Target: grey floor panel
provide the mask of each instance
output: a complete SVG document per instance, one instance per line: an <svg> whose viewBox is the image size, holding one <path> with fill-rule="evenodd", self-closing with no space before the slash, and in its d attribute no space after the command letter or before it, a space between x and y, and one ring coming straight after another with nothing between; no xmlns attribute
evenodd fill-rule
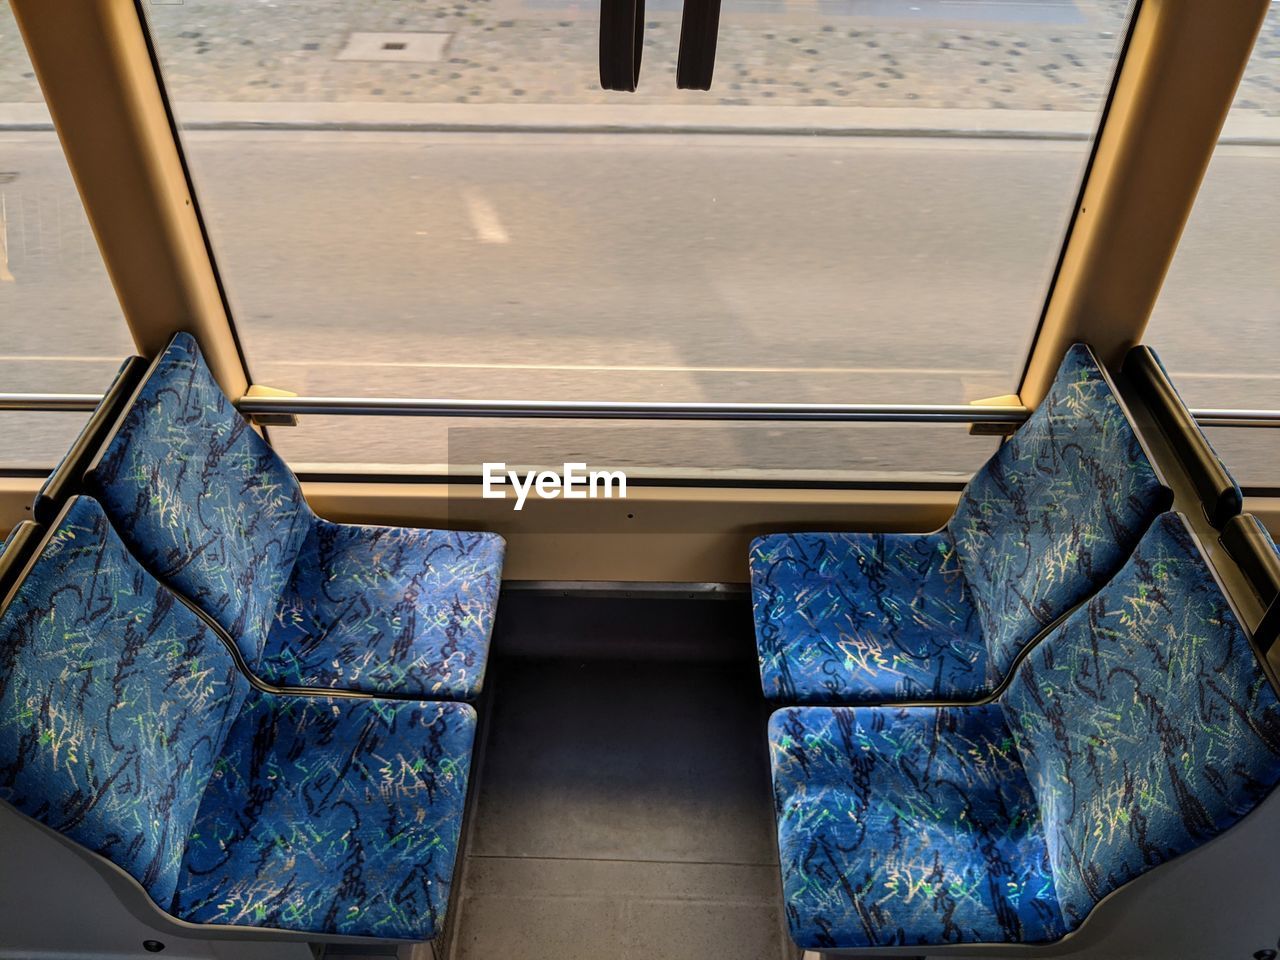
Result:
<svg viewBox="0 0 1280 960"><path fill-rule="evenodd" d="M658 662L627 662L509 661L496 689L471 854L482 856L561 857L698 862L768 863L774 859L763 709L752 686L740 690L741 670L716 666Z"/></svg>
<svg viewBox="0 0 1280 960"><path fill-rule="evenodd" d="M499 659L494 665L492 700L460 890L454 903L453 960L660 958L703 960L710 955L777 960L794 956L784 937L764 734L766 715L752 664Z"/></svg>
<svg viewBox="0 0 1280 960"><path fill-rule="evenodd" d="M759 866L482 858L473 860L463 896L459 905L461 923L453 956L459 960L518 957L530 960L572 960L576 958L704 958L715 955L776 960L782 956L776 866Z"/></svg>

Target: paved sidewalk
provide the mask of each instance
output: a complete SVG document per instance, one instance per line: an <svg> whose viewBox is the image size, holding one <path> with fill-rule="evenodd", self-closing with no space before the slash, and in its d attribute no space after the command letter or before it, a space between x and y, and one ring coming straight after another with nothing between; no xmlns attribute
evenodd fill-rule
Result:
<svg viewBox="0 0 1280 960"><path fill-rule="evenodd" d="M719 105L966 110L1055 111L1097 114L1124 29L1127 3L1109 0L725 0L715 86L709 95L675 91L674 70L679 29L678 0L650 0L641 91L633 96L600 91L596 77L597 3L568 0L191 0L151 3L146 5L174 103L212 102L515 104ZM448 34L438 62L384 62L338 58L353 32ZM1280 17L1272 15L1240 93L1238 107L1261 115L1280 116ZM0 9L0 104L40 100L6 7Z"/></svg>

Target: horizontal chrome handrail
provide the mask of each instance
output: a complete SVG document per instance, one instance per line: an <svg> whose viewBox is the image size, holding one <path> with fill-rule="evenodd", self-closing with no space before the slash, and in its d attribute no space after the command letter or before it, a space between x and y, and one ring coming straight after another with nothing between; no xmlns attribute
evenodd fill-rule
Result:
<svg viewBox="0 0 1280 960"><path fill-rule="evenodd" d="M1191 410L1192 415L1201 426L1222 427L1280 427L1280 410L1209 409L1200 408Z"/></svg>
<svg viewBox="0 0 1280 960"><path fill-rule="evenodd" d="M237 406L247 415L367 415L539 419L725 420L896 422L1019 423L1029 415L1027 408L972 405L889 404L713 403L599 401L477 400L312 397L256 397L243 399Z"/></svg>
<svg viewBox="0 0 1280 960"><path fill-rule="evenodd" d="M92 412L103 397L99 394L45 394L23 393L0 393L0 411L29 412Z"/></svg>
<svg viewBox="0 0 1280 960"><path fill-rule="evenodd" d="M1017 424L1029 417L1029 410L1021 406L914 404L701 403L669 402L496 400L334 397L244 397L236 405L245 415L406 416L470 418L750 421L949 423ZM102 397L92 394L0 393L0 411L23 412L92 412ZM1201 427L1280 427L1280 410L1222 409L1192 409L1192 413Z"/></svg>

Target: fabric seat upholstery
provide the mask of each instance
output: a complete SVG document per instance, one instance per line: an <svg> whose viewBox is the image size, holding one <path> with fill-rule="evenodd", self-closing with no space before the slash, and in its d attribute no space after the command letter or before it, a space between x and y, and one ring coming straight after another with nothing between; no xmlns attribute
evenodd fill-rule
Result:
<svg viewBox="0 0 1280 960"><path fill-rule="evenodd" d="M1151 463L1107 377L1087 346L1077 343L1068 352L1043 403L967 484L955 513L943 530L923 535L803 533L766 535L752 541L750 565L757 640L764 693L775 702L850 704L927 700L966 701L989 694L1005 677L1020 652L1045 629L1096 590L1120 567L1152 520L1168 503L1169 493Z"/></svg>
<svg viewBox="0 0 1280 960"><path fill-rule="evenodd" d="M470 706L449 702L430 703L349 698L299 698L263 694L248 702L231 728L196 816L179 877L173 912L189 921L423 939L433 939L445 914L459 835L475 721Z"/></svg>
<svg viewBox="0 0 1280 960"><path fill-rule="evenodd" d="M785 615L758 617L758 644L766 690L778 698L835 701L886 697L906 699L942 696L966 699L980 696L986 686L986 651L976 611L971 604L956 552L947 531L927 535L861 534L792 535L761 538L753 555L753 572L769 592L764 608L774 611L785 602ZM787 643L785 636L803 636L804 643Z"/></svg>
<svg viewBox="0 0 1280 960"><path fill-rule="evenodd" d="M469 704L274 694L251 687L226 646L198 615L138 565L93 500L75 497L0 617L0 800L111 861L139 882L160 909L192 922L280 928L314 933L420 940L435 938L443 920L460 833L475 723Z"/></svg>
<svg viewBox="0 0 1280 960"><path fill-rule="evenodd" d="M1116 578L1054 630L1019 664L1007 689L994 704L956 707L791 707L776 712L770 722L770 742L787 915L795 942L810 949L1052 941L1077 928L1101 899L1145 872L1213 839L1263 802L1280 781L1280 705L1240 625L1181 517L1168 513L1158 519Z"/></svg>
<svg viewBox="0 0 1280 960"><path fill-rule="evenodd" d="M122 537L151 573L195 603L233 637L249 669L267 682L426 698L473 699L480 692L499 589L504 543L497 535L332 524L313 515L292 472L234 408L218 386L189 334L179 334L150 371L116 432L89 471L85 486L101 503Z"/></svg>
<svg viewBox="0 0 1280 960"><path fill-rule="evenodd" d="M777 714L770 731L775 755L775 790L784 806L778 838L784 857L784 894L792 929L806 937L805 946L931 942L994 942L1053 939L1062 933L1062 921L1049 871L1049 859L1034 794L1021 766L998 705L902 709L816 707Z"/></svg>
<svg viewBox="0 0 1280 960"><path fill-rule="evenodd" d="M274 682L296 686L338 688L372 692L413 690L428 696L470 698L480 691L497 595L503 548L501 539L491 534L337 524L314 518L279 605L257 669Z"/></svg>

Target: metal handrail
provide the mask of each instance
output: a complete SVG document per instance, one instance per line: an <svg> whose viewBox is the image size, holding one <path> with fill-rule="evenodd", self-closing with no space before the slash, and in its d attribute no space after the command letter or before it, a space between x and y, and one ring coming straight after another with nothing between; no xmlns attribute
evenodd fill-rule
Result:
<svg viewBox="0 0 1280 960"><path fill-rule="evenodd" d="M1253 427L1257 426L1272 427L1280 426L1280 410L1208 409L1200 408L1189 411L1200 426L1229 427Z"/></svg>
<svg viewBox="0 0 1280 960"><path fill-rule="evenodd" d="M495 400L334 397L243 397L236 405L244 415L407 416L469 418L751 421L946 423L1018 424L1031 414L1025 406L918 404L702 403L664 402ZM0 393L0 411L41 412L91 412L102 396L91 394ZM1193 409L1191 413L1202 427L1280 427L1280 410L1218 409Z"/></svg>
<svg viewBox="0 0 1280 960"><path fill-rule="evenodd" d="M367 415L539 419L718 420L979 423L1019 423L1029 415L1027 408L974 405L889 404L725 403L593 401L490 400L280 397L245 398L237 405L246 415Z"/></svg>
<svg viewBox="0 0 1280 960"><path fill-rule="evenodd" d="M103 398L101 394L45 394L23 393L0 393L0 411L33 412L92 412Z"/></svg>

